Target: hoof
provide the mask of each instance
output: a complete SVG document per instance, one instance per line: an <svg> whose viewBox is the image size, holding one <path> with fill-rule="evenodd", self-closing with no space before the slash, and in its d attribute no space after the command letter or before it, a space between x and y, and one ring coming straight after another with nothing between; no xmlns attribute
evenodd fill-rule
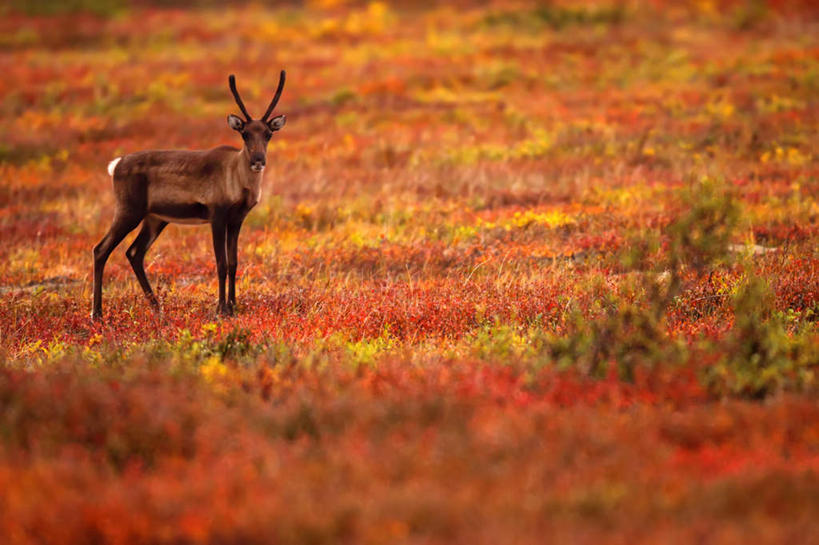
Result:
<svg viewBox="0 0 819 545"><path fill-rule="evenodd" d="M153 299L149 299L149 303L153 311L156 315L162 316L163 314L162 308L158 301L154 298Z"/></svg>

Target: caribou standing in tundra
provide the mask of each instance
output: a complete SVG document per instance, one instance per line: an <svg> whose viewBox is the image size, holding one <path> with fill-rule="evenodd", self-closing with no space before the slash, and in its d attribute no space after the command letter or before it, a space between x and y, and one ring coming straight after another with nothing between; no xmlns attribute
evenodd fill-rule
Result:
<svg viewBox="0 0 819 545"><path fill-rule="evenodd" d="M142 222L142 228L126 254L142 289L152 306L158 309L159 305L145 274L144 259L147 251L169 222L189 224L210 224L219 282L218 314L233 314L236 305L235 286L238 238L243 220L259 200L262 174L266 164L266 149L272 134L285 126L285 115L269 118L280 98L285 82L285 71L282 69L277 90L265 114L258 120L253 120L247 111L237 90L234 75L229 75L229 87L245 120L233 114L227 116L228 127L240 133L245 143L241 150L227 145L201 151L177 150L152 150L133 153L115 159L108 164L108 171L112 178L116 202L113 222L108 232L93 249L94 269L92 319L102 319L102 282L104 266L110 254L123 239ZM226 278L228 282L227 294L225 288Z"/></svg>

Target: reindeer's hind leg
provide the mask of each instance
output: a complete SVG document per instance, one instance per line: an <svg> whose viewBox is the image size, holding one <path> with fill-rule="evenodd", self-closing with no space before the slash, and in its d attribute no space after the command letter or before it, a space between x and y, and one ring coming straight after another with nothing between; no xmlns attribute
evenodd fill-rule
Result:
<svg viewBox="0 0 819 545"><path fill-rule="evenodd" d="M110 254L124 238L129 233L138 225L142 219L142 215L136 215L118 211L112 224L108 232L99 243L95 246L93 251L94 263L94 276L93 295L92 318L98 321L102 316L102 281L105 264Z"/></svg>
<svg viewBox="0 0 819 545"><path fill-rule="evenodd" d="M168 223L165 221L153 216L147 216L138 235L126 252L126 255L130 262L139 283L146 297L154 308L158 309L159 305L148 280L144 268L144 259L148 250Z"/></svg>

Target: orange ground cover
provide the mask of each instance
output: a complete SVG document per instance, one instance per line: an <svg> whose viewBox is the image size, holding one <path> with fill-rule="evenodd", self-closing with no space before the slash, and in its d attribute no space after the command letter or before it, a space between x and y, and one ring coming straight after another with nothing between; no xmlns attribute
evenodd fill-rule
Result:
<svg viewBox="0 0 819 545"><path fill-rule="evenodd" d="M819 332L819 155L819 19L812 2L508 2L443 4L325 1L288 5L188 5L163 10L144 2L82 0L80 12L37 2L0 9L0 414L0 543L810 543L819 537ZM113 158L136 150L241 145L224 118L236 110L226 83L232 72L252 113L268 104L282 67L289 77L279 108L289 119L270 144L262 200L247 218L240 240L237 316L216 316L216 277L208 228L170 225L147 256L147 271L163 307L160 315L146 305L123 253L130 238L112 255L105 272L105 322L90 322L91 249L111 223L113 196L105 165Z"/></svg>

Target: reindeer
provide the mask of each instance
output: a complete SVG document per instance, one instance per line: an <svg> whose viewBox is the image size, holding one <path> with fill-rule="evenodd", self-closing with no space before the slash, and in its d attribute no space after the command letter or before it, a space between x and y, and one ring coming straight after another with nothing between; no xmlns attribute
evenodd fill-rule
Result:
<svg viewBox="0 0 819 545"><path fill-rule="evenodd" d="M241 150L227 145L201 151L175 150L151 150L132 153L112 160L107 167L112 179L116 202L113 222L108 232L93 249L94 269L92 319L99 320L102 316L102 282L104 266L110 254L125 237L142 222L142 228L126 253L140 286L151 305L158 311L159 303L150 286L144 268L144 256L168 223L210 224L219 283L218 315L232 315L236 306L235 283L237 264L238 237L244 218L259 201L262 176L266 163L266 149L271 136L285 125L286 117L281 115L268 119L279 101L285 82L285 71L281 70L277 91L261 120L253 120L245 107L236 87L234 74L229 76L229 86L235 100L245 119L233 114L227 116L228 127L240 133L245 143ZM228 282L227 295L225 288L226 278Z"/></svg>

